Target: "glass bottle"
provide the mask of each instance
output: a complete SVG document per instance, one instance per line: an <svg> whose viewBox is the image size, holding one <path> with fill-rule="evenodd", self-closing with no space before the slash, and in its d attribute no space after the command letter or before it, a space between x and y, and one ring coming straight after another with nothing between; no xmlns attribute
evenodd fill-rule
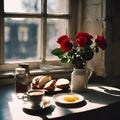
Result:
<svg viewBox="0 0 120 120"><path fill-rule="evenodd" d="M20 98L21 98L23 94L27 92L29 88L29 80L27 72L26 74L26 69L24 68L16 68L15 71L15 91L19 99Z"/></svg>

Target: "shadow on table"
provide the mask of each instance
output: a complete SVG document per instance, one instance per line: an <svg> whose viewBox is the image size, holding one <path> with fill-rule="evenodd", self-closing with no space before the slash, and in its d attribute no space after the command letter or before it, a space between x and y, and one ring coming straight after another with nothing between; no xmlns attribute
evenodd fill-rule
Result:
<svg viewBox="0 0 120 120"><path fill-rule="evenodd" d="M120 91L116 90L111 90L101 86L98 87L103 90L104 90L104 92L100 91L90 88L87 89L85 93L81 93L84 97L85 99L91 102L102 104L108 104L120 101Z"/></svg>
<svg viewBox="0 0 120 120"><path fill-rule="evenodd" d="M57 105L62 107L69 108L79 108L85 106L87 104L85 100L82 101L77 103L71 104L65 104L57 102L56 103Z"/></svg>
<svg viewBox="0 0 120 120"><path fill-rule="evenodd" d="M56 106L52 105L48 107L47 108L34 110L30 109L23 108L23 111L28 114L30 115L39 116L45 120L47 120L47 117L46 116L54 111L55 107Z"/></svg>
<svg viewBox="0 0 120 120"><path fill-rule="evenodd" d="M103 89L106 93L109 93L113 95L120 96L120 90L115 90L109 89L103 86L99 86L99 88Z"/></svg>

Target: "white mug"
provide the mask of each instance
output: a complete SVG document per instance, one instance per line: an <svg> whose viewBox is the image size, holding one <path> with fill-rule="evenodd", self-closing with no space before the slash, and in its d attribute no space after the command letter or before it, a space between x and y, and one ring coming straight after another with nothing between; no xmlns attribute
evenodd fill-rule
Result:
<svg viewBox="0 0 120 120"><path fill-rule="evenodd" d="M45 91L41 90L32 90L28 91L28 92L25 96L24 95L22 99L25 101L27 101L31 102L32 106L30 107L35 108L40 107L40 103L42 102L42 99L45 93Z"/></svg>

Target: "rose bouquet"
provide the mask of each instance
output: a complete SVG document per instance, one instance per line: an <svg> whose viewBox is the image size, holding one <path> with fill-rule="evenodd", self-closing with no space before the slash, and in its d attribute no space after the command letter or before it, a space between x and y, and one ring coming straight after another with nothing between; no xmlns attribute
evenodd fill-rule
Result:
<svg viewBox="0 0 120 120"><path fill-rule="evenodd" d="M75 35L76 39L75 42L70 39L67 35L63 35L58 38L56 42L59 44L59 47L52 50L51 53L56 56L60 59L62 63L72 63L74 67L74 68L81 69L85 68L85 63L93 58L94 54L94 53L98 53L99 52L99 48L102 48L100 49L105 50L107 46L107 44L103 36L99 36L97 35L94 39L93 36L86 32L80 32Z"/></svg>

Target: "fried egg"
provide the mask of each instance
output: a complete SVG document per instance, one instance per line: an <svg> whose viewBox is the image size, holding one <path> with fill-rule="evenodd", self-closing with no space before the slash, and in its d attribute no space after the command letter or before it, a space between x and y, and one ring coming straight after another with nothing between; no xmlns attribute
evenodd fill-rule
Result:
<svg viewBox="0 0 120 120"><path fill-rule="evenodd" d="M63 97L63 100L67 102L74 102L80 99L79 98L77 95L76 95L67 95Z"/></svg>

